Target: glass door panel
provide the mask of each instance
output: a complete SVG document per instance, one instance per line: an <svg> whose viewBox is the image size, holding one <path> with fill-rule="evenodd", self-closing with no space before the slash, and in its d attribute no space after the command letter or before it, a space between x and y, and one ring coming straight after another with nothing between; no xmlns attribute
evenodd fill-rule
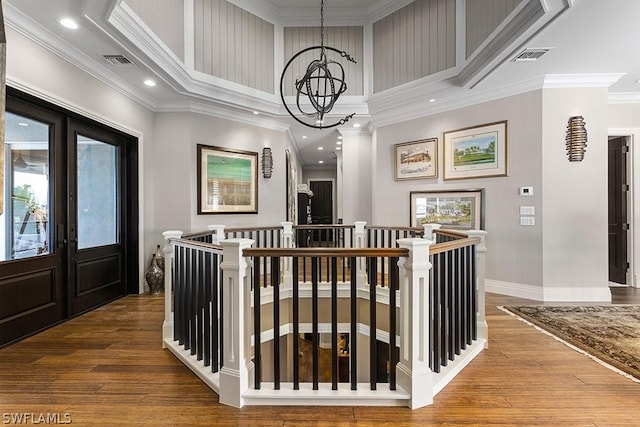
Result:
<svg viewBox="0 0 640 427"><path fill-rule="evenodd" d="M78 134L77 139L77 216L78 246L79 250L88 248L115 244L119 243L118 238L118 179L118 147Z"/></svg>
<svg viewBox="0 0 640 427"><path fill-rule="evenodd" d="M49 143L50 125L12 113L6 112L5 142L6 175L4 191L6 211L0 214L0 239L6 243L0 248L0 261L32 257L49 254L51 250L52 232L50 185L51 179L50 174Z"/></svg>

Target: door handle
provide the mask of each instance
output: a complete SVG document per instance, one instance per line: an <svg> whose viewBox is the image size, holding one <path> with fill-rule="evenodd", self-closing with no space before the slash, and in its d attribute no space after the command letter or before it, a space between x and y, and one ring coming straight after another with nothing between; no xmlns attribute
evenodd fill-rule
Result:
<svg viewBox="0 0 640 427"><path fill-rule="evenodd" d="M56 230L57 246L60 247L65 246L63 245L67 244L67 240L65 237L65 231L64 224L57 224L56 226Z"/></svg>

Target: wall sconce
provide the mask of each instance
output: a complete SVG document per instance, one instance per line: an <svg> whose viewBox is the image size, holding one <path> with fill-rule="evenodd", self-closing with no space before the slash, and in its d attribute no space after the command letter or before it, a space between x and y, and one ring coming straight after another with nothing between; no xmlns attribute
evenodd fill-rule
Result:
<svg viewBox="0 0 640 427"><path fill-rule="evenodd" d="M587 142L587 133L583 116L574 116L569 118L566 133L566 144L567 154L571 162L583 160Z"/></svg>
<svg viewBox="0 0 640 427"><path fill-rule="evenodd" d="M262 172L264 178L270 178L272 174L273 165L272 154L270 147L264 147L262 154Z"/></svg>

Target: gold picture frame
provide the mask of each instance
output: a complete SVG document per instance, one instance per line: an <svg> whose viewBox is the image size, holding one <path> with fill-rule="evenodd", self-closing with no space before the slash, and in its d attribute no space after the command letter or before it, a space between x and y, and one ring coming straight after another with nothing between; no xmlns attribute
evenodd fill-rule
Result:
<svg viewBox="0 0 640 427"><path fill-rule="evenodd" d="M405 180L431 178L437 178L438 174L438 157L437 153L438 145L438 138L427 139L397 144L394 145L394 180Z"/></svg>
<svg viewBox="0 0 640 427"><path fill-rule="evenodd" d="M443 139L444 153L444 180L467 179L486 177L494 177L507 176L507 120L446 132Z"/></svg>

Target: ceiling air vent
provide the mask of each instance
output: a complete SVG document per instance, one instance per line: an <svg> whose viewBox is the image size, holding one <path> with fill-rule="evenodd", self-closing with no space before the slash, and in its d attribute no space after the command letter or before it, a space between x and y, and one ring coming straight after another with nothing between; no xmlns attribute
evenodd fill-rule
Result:
<svg viewBox="0 0 640 427"><path fill-rule="evenodd" d="M106 61L112 65L116 66L135 65L135 64L123 55L119 54L115 54L117 55L103 55L103 57Z"/></svg>
<svg viewBox="0 0 640 427"><path fill-rule="evenodd" d="M511 60L514 62L518 62L535 61L550 50L550 48L529 48L524 50Z"/></svg>

